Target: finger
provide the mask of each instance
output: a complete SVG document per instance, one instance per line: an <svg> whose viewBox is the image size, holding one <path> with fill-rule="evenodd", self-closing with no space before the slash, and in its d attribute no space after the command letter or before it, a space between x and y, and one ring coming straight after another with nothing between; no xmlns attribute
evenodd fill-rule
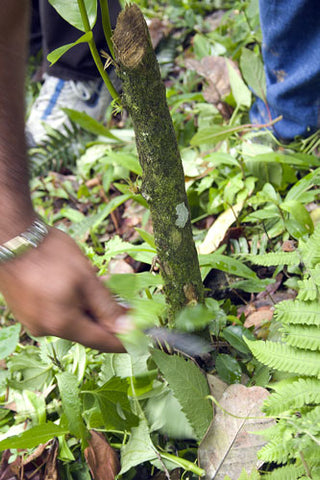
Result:
<svg viewBox="0 0 320 480"><path fill-rule="evenodd" d="M108 329L109 331L117 333L125 333L132 329L129 316L125 314L129 311L123 306L118 304L110 292L97 277L92 277L87 280L85 291L86 304L89 312L98 323Z"/></svg>
<svg viewBox="0 0 320 480"><path fill-rule="evenodd" d="M54 335L65 338L65 339L77 342L86 346L103 352L118 353L126 352L120 340L115 335L99 324L94 322L90 317L83 314L78 313L77 317L71 319L68 323L69 327L67 330L65 327L63 333L59 334L61 332L55 332Z"/></svg>

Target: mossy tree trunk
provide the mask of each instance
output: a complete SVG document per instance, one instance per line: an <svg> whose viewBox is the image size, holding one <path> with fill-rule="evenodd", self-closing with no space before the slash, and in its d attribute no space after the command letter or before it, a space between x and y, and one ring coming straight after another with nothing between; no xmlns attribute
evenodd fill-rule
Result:
<svg viewBox="0 0 320 480"><path fill-rule="evenodd" d="M147 26L139 8L134 4L126 7L120 14L113 37L113 41L118 71L123 83L123 102L130 114L133 122L139 158L143 170L142 185L142 194L149 204L151 213L159 263L164 281L166 297L172 316L187 304L203 301L203 290L197 254L192 235L189 207L186 194L183 168L171 117L166 100L165 88L161 78L158 63L151 42Z"/></svg>

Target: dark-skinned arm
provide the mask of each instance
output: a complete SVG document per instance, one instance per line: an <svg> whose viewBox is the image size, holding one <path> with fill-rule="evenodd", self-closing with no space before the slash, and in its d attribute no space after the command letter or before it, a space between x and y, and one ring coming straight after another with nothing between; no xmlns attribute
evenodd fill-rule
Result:
<svg viewBox="0 0 320 480"><path fill-rule="evenodd" d="M97 278L91 265L71 238L57 229L50 228L49 233L38 247L30 249L14 259L0 264L0 289L14 316L35 336L52 335L75 341L102 351L117 352L125 350L115 334L128 330L129 321L124 309L115 302L110 293ZM8 0L0 2L0 245L25 231L36 218L29 191L28 171L24 127L24 91L26 56L28 33L29 0Z"/></svg>

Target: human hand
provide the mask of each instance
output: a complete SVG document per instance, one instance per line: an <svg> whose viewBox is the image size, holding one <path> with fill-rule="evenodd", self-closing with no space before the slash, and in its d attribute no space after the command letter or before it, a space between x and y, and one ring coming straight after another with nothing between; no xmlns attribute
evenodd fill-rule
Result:
<svg viewBox="0 0 320 480"><path fill-rule="evenodd" d="M43 242L35 249L30 250L19 257L0 265L0 288L8 305L15 317L19 321L35 336L51 335L78 342L86 346L107 352L123 352L125 349L115 334L130 330L129 322L125 308L117 304L109 292L103 285L96 276L93 268L72 239L67 235L53 227Z"/></svg>

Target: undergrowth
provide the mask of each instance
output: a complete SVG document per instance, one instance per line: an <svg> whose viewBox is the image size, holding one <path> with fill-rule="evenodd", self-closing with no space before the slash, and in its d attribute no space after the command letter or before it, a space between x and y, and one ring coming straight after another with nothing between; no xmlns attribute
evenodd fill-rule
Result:
<svg viewBox="0 0 320 480"><path fill-rule="evenodd" d="M5 362L0 374L0 450L10 449L12 463L22 448L27 459L38 446L57 436L60 478L89 480L91 476L82 454L92 431L99 431L121 457L120 479L171 478L195 479L205 473L197 463L197 450L213 416L206 374L216 374L228 384L239 383L269 387L273 392L265 403L264 412L278 420L267 434L269 441L258 456L265 462L261 469L262 478L278 479L319 478L319 320L319 193L320 171L318 158L314 154L319 146L319 134L284 146L272 135L272 126L251 126L248 112L255 95L265 98L265 82L260 51L261 39L257 1L206 2L178 1L151 3L140 0L139 4L148 18L162 20L161 40L156 47L185 170L187 191L202 275L207 292L206 305L184 309L175 321L176 328L187 333L209 332L212 349L210 354L195 358L177 349L165 354L143 330L165 324L166 310L147 204L140 194L140 169L130 119L114 117L110 108L104 126L84 115L68 110L72 125L68 131L52 133L45 145L30 151L33 200L38 212L51 224L69 233L79 244L114 294L132 307L137 327L135 334L124 340L128 354L102 354L57 338L34 339L21 329L3 305L0 336L0 358ZM222 78L228 78L217 93L212 77L211 56L220 58ZM274 319L267 315L250 328L246 322L253 311L261 314L261 302L268 313L275 309ZM239 478L260 478L258 471L249 475L244 472ZM241 78L233 61L241 67Z"/></svg>

